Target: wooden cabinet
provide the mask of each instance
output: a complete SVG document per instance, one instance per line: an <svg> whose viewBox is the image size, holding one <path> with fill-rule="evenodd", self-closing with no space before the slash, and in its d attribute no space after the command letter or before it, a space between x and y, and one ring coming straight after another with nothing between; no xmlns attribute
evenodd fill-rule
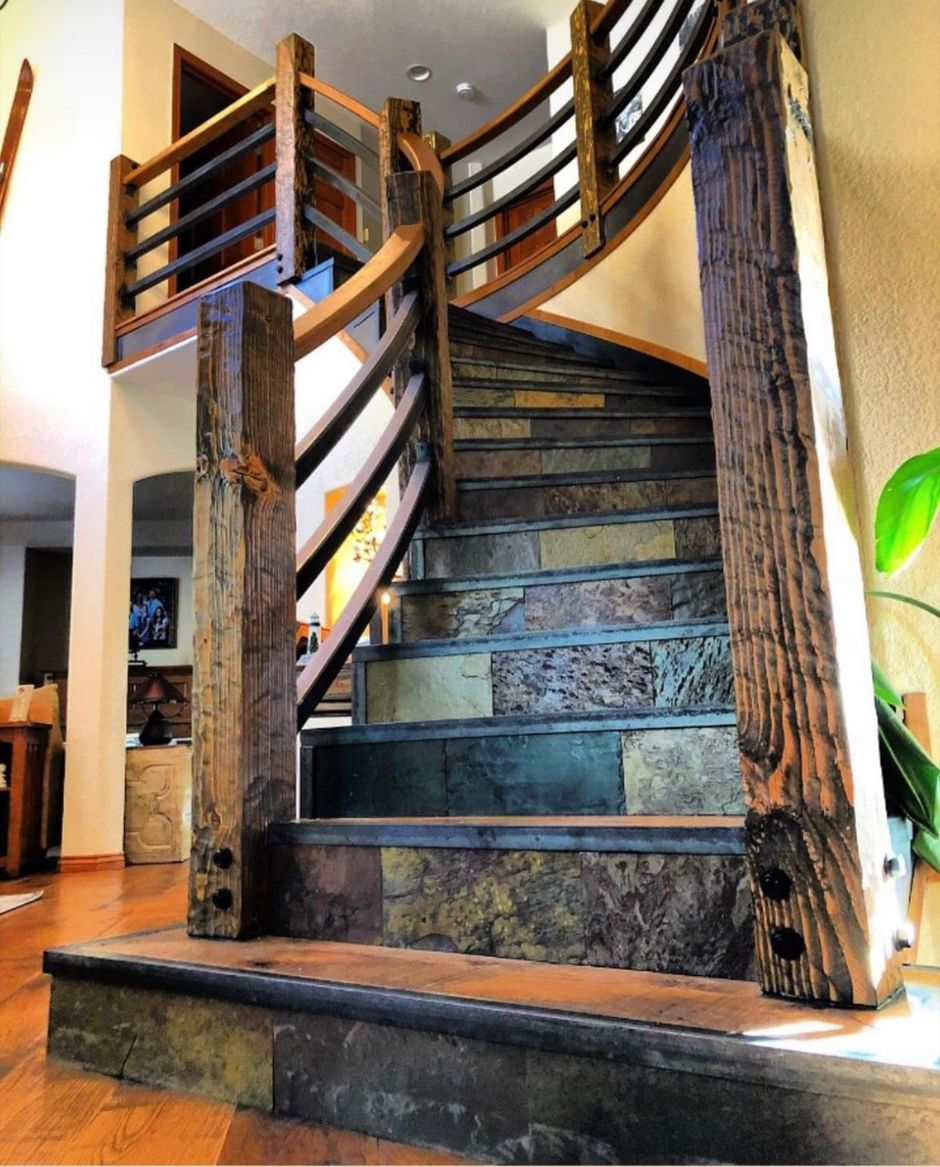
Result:
<svg viewBox="0 0 940 1167"><path fill-rule="evenodd" d="M43 854L41 843L44 765L50 726L29 722L0 724L0 760L6 764L6 786L0 793L0 860L7 876L12 878L41 861Z"/></svg>
<svg viewBox="0 0 940 1167"><path fill-rule="evenodd" d="M130 863L178 862L189 858L191 843L192 750L189 745L171 745L128 748L126 758L126 786L124 843L126 860Z"/></svg>

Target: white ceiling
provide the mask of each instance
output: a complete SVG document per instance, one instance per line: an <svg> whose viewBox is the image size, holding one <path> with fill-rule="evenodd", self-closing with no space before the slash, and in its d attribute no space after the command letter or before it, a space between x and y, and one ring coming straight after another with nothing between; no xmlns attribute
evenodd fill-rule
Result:
<svg viewBox="0 0 940 1167"><path fill-rule="evenodd" d="M318 76L376 110L389 95L421 101L424 130L438 130L457 141L495 115L546 73L546 28L569 15L576 0L299 0L179 0L182 6L261 58L272 62L274 45L283 37L295 31L316 46ZM430 66L434 75L426 83L411 83L404 73L416 61ZM475 85L478 95L473 103L456 96L455 85L463 80Z"/></svg>

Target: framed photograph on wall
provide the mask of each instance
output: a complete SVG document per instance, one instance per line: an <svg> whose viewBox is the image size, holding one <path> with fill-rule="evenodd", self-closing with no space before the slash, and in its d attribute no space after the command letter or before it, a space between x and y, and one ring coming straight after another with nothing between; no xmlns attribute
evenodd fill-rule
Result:
<svg viewBox="0 0 940 1167"><path fill-rule="evenodd" d="M177 647L178 621L178 578L135 578L131 580L129 615L129 651L148 649L172 649Z"/></svg>

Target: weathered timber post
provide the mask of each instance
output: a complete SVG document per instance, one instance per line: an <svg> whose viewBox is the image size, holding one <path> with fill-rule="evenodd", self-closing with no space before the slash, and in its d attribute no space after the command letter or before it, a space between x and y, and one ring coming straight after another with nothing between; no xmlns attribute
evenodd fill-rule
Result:
<svg viewBox="0 0 940 1167"><path fill-rule="evenodd" d="M592 35L591 22L603 6L593 0L581 0L570 16L571 55L581 207L582 249L585 256L593 255L604 243L601 201L614 184L614 173L607 160L616 140L614 123L604 126L599 119L613 97L612 78L602 79L599 73L609 57L609 35L605 35L599 44Z"/></svg>
<svg viewBox="0 0 940 1167"><path fill-rule="evenodd" d="M379 123L379 163L380 189L384 194L388 177L402 170L398 141L398 136L403 133L412 133L420 136L422 132L421 103L405 99L388 98L382 106ZM393 228L389 226L387 199L383 197L382 214L383 240L387 240Z"/></svg>
<svg viewBox="0 0 940 1167"><path fill-rule="evenodd" d="M429 171L392 174L386 179L384 204L391 232L400 226L417 222L425 224L425 243L413 269L413 278L405 286L412 286L422 298L423 312L409 361L400 363L395 376L396 400L407 382L408 366L423 368L428 386L427 431L421 434L433 450L435 487L430 509L435 519L452 519L456 517L456 476L453 441L453 392L450 360L442 208L441 195ZM405 287L400 282L390 292L392 310L398 307Z"/></svg>
<svg viewBox="0 0 940 1167"><path fill-rule="evenodd" d="M760 983L767 993L842 1005L877 1006L900 988L900 958L896 948L897 909L885 862L890 850L880 767L850 462L830 309L805 72L778 31L766 31L729 46L685 73L707 350L712 392L723 549L747 823L749 878L754 899Z"/></svg>
<svg viewBox="0 0 940 1167"><path fill-rule="evenodd" d="M453 299L456 294L456 279L446 273L448 268L455 258L455 248L454 239L446 234L448 229L453 225L455 218L453 203L442 200L442 230L444 242L444 255L445 289L448 300ZM452 144L450 139L438 131L432 131L424 135L425 140L438 157L446 149ZM447 182L445 170L444 172L445 187Z"/></svg>
<svg viewBox="0 0 940 1167"><path fill-rule="evenodd" d="M133 304L125 295L123 289L127 282L136 278L136 263L128 263L126 253L137 241L137 226L129 227L125 219L139 206L139 190L128 186L125 176L137 168L137 163L122 155L112 160L110 170L109 199L102 363L106 368L118 360L117 327L134 314Z"/></svg>
<svg viewBox="0 0 940 1167"><path fill-rule="evenodd" d="M293 342L290 300L245 281L206 297L201 306L198 340L197 459L194 507L194 719L193 838L188 924L192 936L240 938L256 934L263 928L266 891L264 832L270 820L293 818L295 794L295 560Z"/></svg>
<svg viewBox="0 0 940 1167"><path fill-rule="evenodd" d="M304 216L304 206L314 203L314 128L306 122L305 113L311 100L309 92L299 79L301 72L313 77L315 68L315 51L313 46L295 33L278 42L276 53L275 113L276 117L275 230L277 276L279 284L286 284L302 276L313 253L315 228Z"/></svg>

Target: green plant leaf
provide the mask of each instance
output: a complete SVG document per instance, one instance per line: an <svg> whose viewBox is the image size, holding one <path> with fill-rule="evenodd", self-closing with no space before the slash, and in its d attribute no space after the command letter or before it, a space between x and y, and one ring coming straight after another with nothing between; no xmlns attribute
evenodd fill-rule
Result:
<svg viewBox="0 0 940 1167"><path fill-rule="evenodd" d="M903 706L903 699L894 687L884 672L876 661L872 660L871 664L874 687L876 696L894 708L900 710Z"/></svg>
<svg viewBox="0 0 940 1167"><path fill-rule="evenodd" d="M879 733L886 794L917 827L940 835L940 768L932 761L897 715L886 702L876 697Z"/></svg>
<svg viewBox="0 0 940 1167"><path fill-rule="evenodd" d="M865 593L872 597L890 599L904 603L924 611L940 619L940 610L926 602L898 593L880 590L872 590Z"/></svg>
<svg viewBox="0 0 940 1167"><path fill-rule="evenodd" d="M911 850L940 874L940 836L933 832L929 832L923 829L918 829L915 833Z"/></svg>
<svg viewBox="0 0 940 1167"><path fill-rule="evenodd" d="M875 518L876 566L879 572L892 575L901 570L916 554L928 533L940 506L940 447L905 461L888 481L880 495Z"/></svg>

